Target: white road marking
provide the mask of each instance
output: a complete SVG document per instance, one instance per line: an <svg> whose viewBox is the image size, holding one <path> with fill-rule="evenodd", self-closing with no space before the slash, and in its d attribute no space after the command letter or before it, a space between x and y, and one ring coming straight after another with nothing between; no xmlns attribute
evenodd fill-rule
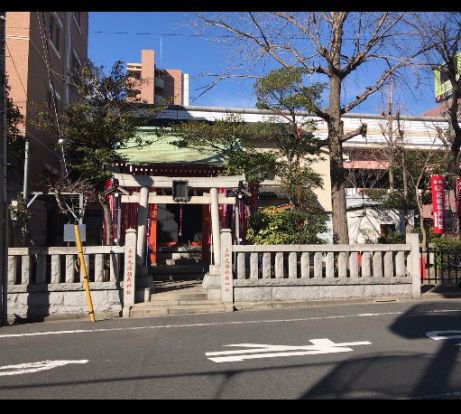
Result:
<svg viewBox="0 0 461 414"><path fill-rule="evenodd" d="M238 362L250 359L268 358L289 356L312 355L335 353L350 352L354 350L349 346L368 345L373 344L368 341L354 342L336 343L326 338L308 340L313 345L298 346L259 344L247 343L223 345L230 347L242 347L247 349L231 351L206 352L205 354L209 360L217 363L230 362Z"/></svg>
<svg viewBox="0 0 461 414"><path fill-rule="evenodd" d="M6 376L27 374L34 373L42 371L51 370L51 369L71 364L85 364L89 362L89 360L47 360L43 361L39 361L35 362L25 363L14 365L9 365L0 367L0 376Z"/></svg>
<svg viewBox="0 0 461 414"><path fill-rule="evenodd" d="M433 394L429 394L418 396L412 396L406 399L416 400L417 399L430 399L453 398L457 398L461 397L461 392L447 392L449 393Z"/></svg>
<svg viewBox="0 0 461 414"><path fill-rule="evenodd" d="M445 330L443 331L431 331L426 333L426 336L434 340L444 340L457 339L461 339L461 330Z"/></svg>
<svg viewBox="0 0 461 414"><path fill-rule="evenodd" d="M423 314L444 313L461 312L461 310L447 309L449 310L438 310L414 312L405 316L406 311L400 312L363 313L348 315L338 315L322 316L302 318L280 319L259 320L218 322L197 323L179 324L153 325L132 327L116 328L84 329L74 330L52 331L14 334L4 334L0 335L0 339L5 339L19 337L28 337L54 335L89 333L95 333L121 331L128 331L150 329L188 328L213 326L217 326L255 324L290 322L299 322L315 320L342 319L370 317L391 316L402 315L400 316L411 317Z"/></svg>

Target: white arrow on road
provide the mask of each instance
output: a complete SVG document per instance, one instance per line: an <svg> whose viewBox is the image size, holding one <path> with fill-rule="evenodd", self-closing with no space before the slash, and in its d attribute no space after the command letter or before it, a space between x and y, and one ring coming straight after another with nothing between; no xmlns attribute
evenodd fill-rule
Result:
<svg viewBox="0 0 461 414"><path fill-rule="evenodd" d="M258 344L247 343L223 345L231 347L242 347L247 349L231 351L205 352L205 355L212 361L217 363L228 362L236 362L248 359L267 358L287 356L312 355L332 353L350 352L354 350L349 346L366 345L371 345L370 341L354 342L337 343L325 338L308 340L313 345L298 346L280 345Z"/></svg>
<svg viewBox="0 0 461 414"><path fill-rule="evenodd" d="M85 364L89 362L89 360L44 360L46 361L41 361L11 365L0 367L0 376L5 376L26 374L49 370L59 367L71 364Z"/></svg>
<svg viewBox="0 0 461 414"><path fill-rule="evenodd" d="M434 340L444 340L457 339L461 339L461 330L447 330L445 331L431 331L426 333L426 336Z"/></svg>

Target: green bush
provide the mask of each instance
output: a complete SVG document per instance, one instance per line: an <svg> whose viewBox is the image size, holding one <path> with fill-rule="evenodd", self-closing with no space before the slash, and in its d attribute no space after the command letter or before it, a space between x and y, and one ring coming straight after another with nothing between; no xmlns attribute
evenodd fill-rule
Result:
<svg viewBox="0 0 461 414"><path fill-rule="evenodd" d="M257 244L321 244L325 242L317 236L318 234L326 232L326 217L324 214L302 211L294 209L279 211L275 208L265 208L252 216L250 220L250 227L247 233L247 239L250 243Z"/></svg>
<svg viewBox="0 0 461 414"><path fill-rule="evenodd" d="M402 234L396 231L390 231L390 232L386 234L379 239L379 243L388 244L400 244L405 243L405 236Z"/></svg>
<svg viewBox="0 0 461 414"><path fill-rule="evenodd" d="M441 235L441 237L434 241L435 248L440 251L444 253L455 253L460 254L461 252L461 240L458 240L446 235Z"/></svg>

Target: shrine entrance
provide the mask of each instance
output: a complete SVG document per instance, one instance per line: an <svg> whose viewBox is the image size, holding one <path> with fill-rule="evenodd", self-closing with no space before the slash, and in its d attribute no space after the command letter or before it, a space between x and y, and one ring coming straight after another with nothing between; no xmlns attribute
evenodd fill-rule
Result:
<svg viewBox="0 0 461 414"><path fill-rule="evenodd" d="M237 197L227 195L228 190L235 191L243 180L244 176L188 177L174 177L138 175L115 173L114 178L117 182L117 190L112 193L125 208L113 209L120 212L117 222L122 224L128 216L132 217L124 227L137 227L137 263L142 273L146 273L149 267L153 270L161 266L186 265L220 265L221 258L220 241L221 220L228 210L232 215L236 207ZM189 192L187 199L179 199L173 196L172 184L179 181L185 183ZM235 230L239 233L241 220L237 220ZM222 222L225 227L230 227L230 220Z"/></svg>
<svg viewBox="0 0 461 414"><path fill-rule="evenodd" d="M210 210L209 205L164 204L150 205L151 212L148 233L149 265L169 265L180 264L184 265L188 264L192 265L201 264L205 266L209 263L209 242ZM154 228L152 219L155 208L156 210L156 229ZM155 236L152 232L156 232Z"/></svg>

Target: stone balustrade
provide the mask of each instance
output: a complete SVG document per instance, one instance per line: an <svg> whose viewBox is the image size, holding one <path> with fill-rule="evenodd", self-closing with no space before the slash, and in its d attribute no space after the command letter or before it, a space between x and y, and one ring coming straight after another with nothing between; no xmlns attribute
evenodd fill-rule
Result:
<svg viewBox="0 0 461 414"><path fill-rule="evenodd" d="M75 247L29 247L25 248L8 248L8 286L46 283L51 284L74 283L83 282L83 277L81 273L78 255ZM84 248L84 258L87 271L90 282L116 282L124 279L120 271L124 250L124 246L89 246Z"/></svg>
<svg viewBox="0 0 461 414"><path fill-rule="evenodd" d="M420 297L420 276L418 235L408 234L406 244L320 245L230 245L230 235L223 232L221 240L223 252L231 259L233 272L232 283L232 295L227 294L228 301L243 302L302 300L370 298L388 296L407 296ZM223 268L223 282L225 277Z"/></svg>
<svg viewBox="0 0 461 414"><path fill-rule="evenodd" d="M88 312L80 263L76 247L40 247L8 248L8 296L7 311L9 320L41 320L57 315L84 314ZM136 268L135 264L136 246L136 230L127 230L125 246L83 246L85 266L87 271L94 312L119 315L124 307L128 308L135 302L136 284ZM125 280L128 280L127 290L125 286Z"/></svg>

